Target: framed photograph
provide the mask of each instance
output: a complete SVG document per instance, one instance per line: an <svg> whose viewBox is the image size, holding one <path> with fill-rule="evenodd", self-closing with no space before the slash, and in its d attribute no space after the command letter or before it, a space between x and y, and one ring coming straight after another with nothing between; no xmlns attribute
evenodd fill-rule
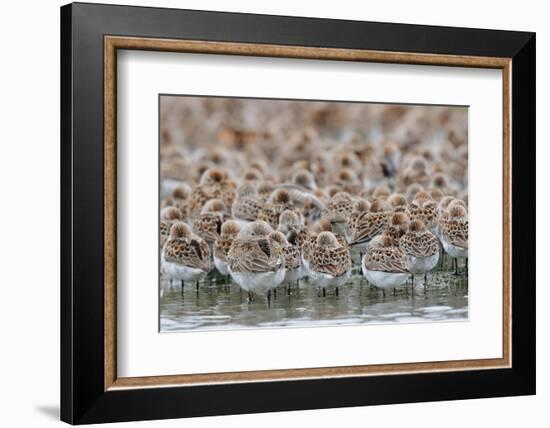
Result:
<svg viewBox="0 0 550 428"><path fill-rule="evenodd" d="M75 3L61 7L61 254L61 419L72 424L170 418L535 394L535 33Z"/></svg>

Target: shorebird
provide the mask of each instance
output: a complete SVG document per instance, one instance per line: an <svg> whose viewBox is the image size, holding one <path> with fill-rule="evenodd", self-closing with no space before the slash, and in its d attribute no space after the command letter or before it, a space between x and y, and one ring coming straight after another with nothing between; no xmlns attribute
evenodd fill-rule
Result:
<svg viewBox="0 0 550 428"><path fill-rule="evenodd" d="M413 200L416 194L424 191L424 187L417 183L413 183L406 187L405 195L409 203Z"/></svg>
<svg viewBox="0 0 550 428"><path fill-rule="evenodd" d="M373 192L372 197L375 201L377 199L385 201L388 199L391 194L391 189L386 185L380 185L375 188Z"/></svg>
<svg viewBox="0 0 550 428"><path fill-rule="evenodd" d="M430 184L432 189L438 190L444 195L451 195L455 193L455 189L452 188L449 182L449 180L446 174L442 172L438 172L432 176Z"/></svg>
<svg viewBox="0 0 550 428"><path fill-rule="evenodd" d="M408 207L407 212L408 215L411 220L420 219L430 231L435 231L437 220L437 204L427 192L422 191L417 193Z"/></svg>
<svg viewBox="0 0 550 428"><path fill-rule="evenodd" d="M331 232L321 232L317 237L311 254L309 266L309 271L312 278L325 296L327 287L335 287L335 292L338 296L340 286L344 285L348 280L351 274L352 263L349 250L346 246L341 244Z"/></svg>
<svg viewBox="0 0 550 428"><path fill-rule="evenodd" d="M458 275L458 258L465 258L467 268L468 248L468 222L466 209L459 203L454 202L449 205L447 215L439 221L440 238L443 248L448 255L453 258L455 269L455 274Z"/></svg>
<svg viewBox="0 0 550 428"><path fill-rule="evenodd" d="M244 182L237 190L237 196L231 207L232 216L242 227L248 223L256 220L263 204L262 200L260 198L255 184L251 182Z"/></svg>
<svg viewBox="0 0 550 428"><path fill-rule="evenodd" d="M215 241L213 255L214 264L220 273L225 276L229 275L229 272L227 262L227 255L240 229L238 223L229 219L222 224L220 237Z"/></svg>
<svg viewBox="0 0 550 428"><path fill-rule="evenodd" d="M339 192L332 196L323 213L326 218L331 222L334 232L342 236L345 234L346 222L353 209L353 199L349 193L345 192Z"/></svg>
<svg viewBox="0 0 550 428"><path fill-rule="evenodd" d="M277 229L279 232L283 233L288 241L292 240L294 244L300 247L305 243L308 238L309 232L308 228L304 225L300 223L300 220L297 214L293 211L289 210L284 210L281 214L279 218L279 223Z"/></svg>
<svg viewBox="0 0 550 428"><path fill-rule="evenodd" d="M344 233L345 238L348 243L353 239L353 234L356 229L357 231L357 224L358 220L363 213L369 212L371 204L367 199L361 198L357 198L353 204L352 210L346 221L345 234ZM364 245L358 244L350 248L352 259L355 259L358 254L359 260L362 258L362 254L366 248L366 244Z"/></svg>
<svg viewBox="0 0 550 428"><path fill-rule="evenodd" d="M305 239L301 246L302 255L302 259L303 265L306 271L309 272L310 257L315 246L317 237L320 233L324 231L332 232L332 226L330 222L327 218L322 218L312 226Z"/></svg>
<svg viewBox="0 0 550 428"><path fill-rule="evenodd" d="M291 283L298 282L304 275L304 269L301 254L300 246L289 243L285 236L280 231L274 231L269 234L269 238L273 240L279 244L282 252L286 271L283 283L288 284L288 292L290 292Z"/></svg>
<svg viewBox="0 0 550 428"><path fill-rule="evenodd" d="M293 210L294 206L290 192L286 189L281 188L276 190L275 190L268 200L268 201L264 203L258 214L258 219L267 223L273 228L277 228L280 215L282 212L288 209Z"/></svg>
<svg viewBox="0 0 550 428"><path fill-rule="evenodd" d="M386 226L384 232L394 239L395 242L399 241L400 238L409 230L410 220L406 214L402 212L395 212L390 216Z"/></svg>
<svg viewBox="0 0 550 428"><path fill-rule="evenodd" d="M161 202L161 208L170 207L174 207L179 209L183 215L182 219L187 216L188 206L188 198L191 193L191 189L190 186L184 183L182 183L173 189L170 195L164 198Z"/></svg>
<svg viewBox="0 0 550 428"><path fill-rule="evenodd" d="M352 248L356 246L361 249L361 252L364 252L370 240L376 236L382 233L388 222L389 213L385 202L379 199L375 199L372 203L368 212L361 213L357 218L354 225L348 230L347 242Z"/></svg>
<svg viewBox="0 0 550 428"><path fill-rule="evenodd" d="M424 274L424 287L427 283L427 273L435 268L439 260L439 243L436 236L427 230L423 222L417 219L412 221L409 226L408 231L399 239L399 246L407 257L407 267L412 276L413 288L414 286L414 274Z"/></svg>
<svg viewBox="0 0 550 428"><path fill-rule="evenodd" d="M401 155L399 147L395 142L391 141L387 141L384 145L383 152L383 161L384 175L391 177L396 175L399 169L399 166Z"/></svg>
<svg viewBox="0 0 550 428"><path fill-rule="evenodd" d="M182 221L184 217L182 213L178 208L172 207L166 207L161 211L160 228L160 237L159 241L161 250L169 237L170 229L172 225L177 221Z"/></svg>
<svg viewBox="0 0 550 428"><path fill-rule="evenodd" d="M394 193L388 198L387 202L391 211L396 212L406 212L408 206L408 202L406 197L403 194L399 193Z"/></svg>
<svg viewBox="0 0 550 428"><path fill-rule="evenodd" d="M183 295L184 282L195 282L198 291L199 285L199 281L204 278L211 268L210 250L207 243L201 238L193 234L187 224L180 222L176 222L171 226L169 238L166 242L163 248L161 258L161 264L163 268L170 280L177 280L181 281L182 291Z"/></svg>
<svg viewBox="0 0 550 428"><path fill-rule="evenodd" d="M311 192L313 192L317 189L317 185L315 179L315 178L311 172L305 169L301 169L293 173L291 180L292 183L305 189Z"/></svg>
<svg viewBox="0 0 550 428"><path fill-rule="evenodd" d="M213 244L219 237L221 232L221 228L226 216L226 207L222 200L218 199L210 199L203 207L200 214L193 222L193 232L205 240L209 245L211 249Z"/></svg>
<svg viewBox="0 0 550 428"><path fill-rule="evenodd" d="M209 168L204 171L202 175L199 183L194 189L188 199L188 203L189 217L194 218L201 213L202 209L209 199L220 199L226 207L231 207L236 195L236 186L234 182L229 179L229 173L224 168Z"/></svg>
<svg viewBox="0 0 550 428"><path fill-rule="evenodd" d="M248 292L249 302L253 300L254 293L267 293L268 301L271 296L271 290L283 282L286 272L283 253L279 244L268 236L273 230L266 222L256 221L247 225L239 232L228 253L227 258L229 272L234 281L243 289Z"/></svg>
<svg viewBox="0 0 550 428"><path fill-rule="evenodd" d="M429 184L429 178L428 163L424 157L420 156L414 156L403 169L398 179L404 187L414 183L418 184L424 187Z"/></svg>
<svg viewBox="0 0 550 428"><path fill-rule="evenodd" d="M409 274L407 267L407 261L406 256L402 250L394 244L394 239L388 234L384 234L376 238L369 246L365 255L362 260L362 271L367 280L375 286L381 289L385 297L385 290L390 288L394 289L406 282Z"/></svg>

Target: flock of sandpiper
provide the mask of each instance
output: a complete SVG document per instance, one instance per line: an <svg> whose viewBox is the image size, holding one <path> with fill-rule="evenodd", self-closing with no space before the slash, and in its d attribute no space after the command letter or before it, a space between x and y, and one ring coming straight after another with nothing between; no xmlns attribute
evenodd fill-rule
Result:
<svg viewBox="0 0 550 428"><path fill-rule="evenodd" d="M262 294L270 299L279 286L288 287L309 276L308 286L317 286L319 295L343 292L353 272L360 271L372 285L383 290L396 289L417 276L424 276L424 287L428 282L427 274L438 266L447 269L446 259L451 261L450 274L467 274L468 240L467 177L467 130L461 115L450 109L439 109L381 106L377 112L381 123L375 136L358 126L352 134L333 131L340 125L332 119L334 109L346 111L336 103L314 108L316 121L290 125L279 134L224 127L217 131L218 141L202 146L187 146L171 132L166 113L161 130L161 188L160 227L161 273L168 282L197 287L211 270L216 269L248 292L249 301Z"/></svg>

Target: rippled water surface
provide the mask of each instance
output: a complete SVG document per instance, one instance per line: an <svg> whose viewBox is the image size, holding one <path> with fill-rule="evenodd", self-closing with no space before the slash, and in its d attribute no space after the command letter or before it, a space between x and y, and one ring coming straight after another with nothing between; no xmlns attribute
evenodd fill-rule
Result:
<svg viewBox="0 0 550 428"><path fill-rule="evenodd" d="M216 274L212 274L196 288L195 284L185 284L183 291L179 283L170 284L165 278L161 278L160 321L160 331L182 331L195 329L212 330L270 327L309 327L325 325L343 325L373 323L398 323L427 322L468 319L468 281L466 276L455 276L448 272L437 271L429 274L427 288L423 284L423 278L415 278L414 292L410 283L397 289L395 294L387 290L384 297L382 291L372 286L360 275L354 275L348 284L340 288L338 296L333 289L328 289L325 298L318 292L317 287L306 279L301 279L298 288L294 282L289 291L286 286L280 286L270 301L263 295L256 296L255 300L249 303L246 292L240 290L239 286Z"/></svg>

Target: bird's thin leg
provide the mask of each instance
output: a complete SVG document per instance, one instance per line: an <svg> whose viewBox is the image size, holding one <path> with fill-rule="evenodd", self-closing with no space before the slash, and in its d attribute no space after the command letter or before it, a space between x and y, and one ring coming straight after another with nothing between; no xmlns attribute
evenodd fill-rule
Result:
<svg viewBox="0 0 550 428"><path fill-rule="evenodd" d="M335 291L336 296L340 295L339 294L339 288L337 287L336 286Z"/></svg>
<svg viewBox="0 0 550 428"><path fill-rule="evenodd" d="M184 292L184 280L181 280L181 294L183 298Z"/></svg>
<svg viewBox="0 0 550 428"><path fill-rule="evenodd" d="M277 294L277 288L274 288L273 291L273 297L276 298Z"/></svg>
<svg viewBox="0 0 550 428"><path fill-rule="evenodd" d="M197 281L196 284L196 291L199 291L199 281Z"/></svg>
<svg viewBox="0 0 550 428"><path fill-rule="evenodd" d="M326 296L326 290L324 286L322 289L323 298L324 297Z"/></svg>
<svg viewBox="0 0 550 428"><path fill-rule="evenodd" d="M427 272L425 272L424 277L424 289L426 289L427 283Z"/></svg>

